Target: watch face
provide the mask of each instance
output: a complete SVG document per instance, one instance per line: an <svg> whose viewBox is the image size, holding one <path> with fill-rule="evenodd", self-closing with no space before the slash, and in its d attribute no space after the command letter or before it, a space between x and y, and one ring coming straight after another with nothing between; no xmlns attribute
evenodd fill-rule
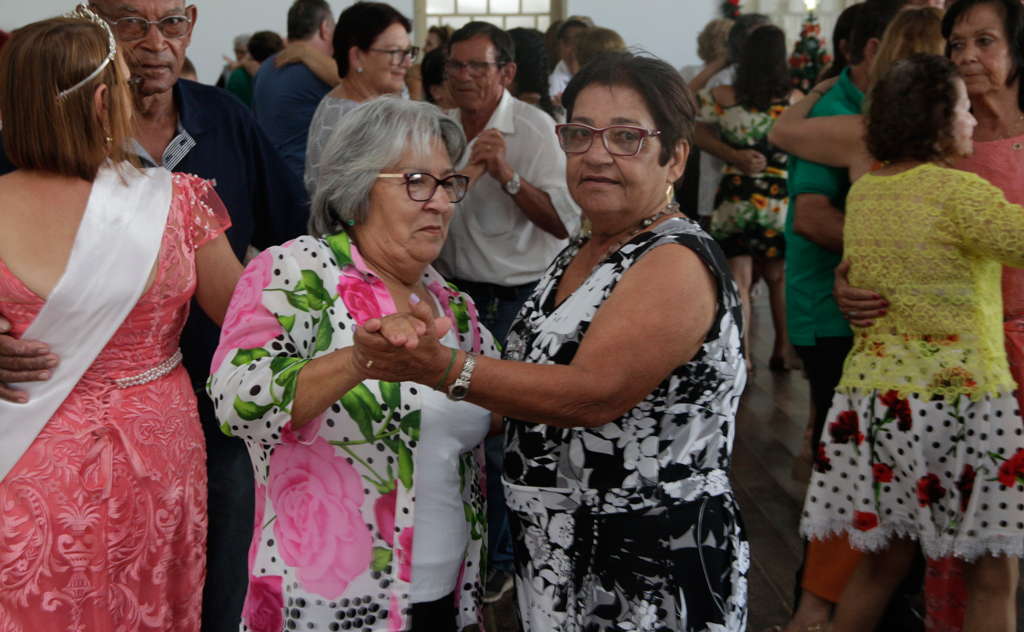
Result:
<svg viewBox="0 0 1024 632"><path fill-rule="evenodd" d="M520 183L517 179L513 179L507 183L504 188L507 193L511 195L515 195L519 192L520 188Z"/></svg>
<svg viewBox="0 0 1024 632"><path fill-rule="evenodd" d="M453 384L449 390L449 395L453 398L457 399L461 399L465 398L468 393L468 389L465 385L461 384Z"/></svg>

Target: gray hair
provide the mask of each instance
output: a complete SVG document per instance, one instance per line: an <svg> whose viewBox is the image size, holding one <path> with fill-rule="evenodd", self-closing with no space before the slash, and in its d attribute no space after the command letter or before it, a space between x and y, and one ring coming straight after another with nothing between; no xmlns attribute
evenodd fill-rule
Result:
<svg viewBox="0 0 1024 632"><path fill-rule="evenodd" d="M234 38L234 50L246 49L248 45L251 35L247 34L243 34L238 36Z"/></svg>
<svg viewBox="0 0 1024 632"><path fill-rule="evenodd" d="M342 118L332 133L322 153L320 178L312 204L309 227L310 233L319 237L341 233L349 222L364 223L370 208L370 193L379 175L397 164L407 149L425 157L431 153L431 142L436 139L443 143L453 167L457 167L466 149L466 137L459 124L430 103L404 100L388 95L370 100L357 106Z"/></svg>

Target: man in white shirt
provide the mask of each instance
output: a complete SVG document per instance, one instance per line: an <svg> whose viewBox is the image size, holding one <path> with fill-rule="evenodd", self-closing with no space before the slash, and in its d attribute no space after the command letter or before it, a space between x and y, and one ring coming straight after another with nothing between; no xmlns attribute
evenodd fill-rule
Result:
<svg viewBox="0 0 1024 632"><path fill-rule="evenodd" d="M451 93L459 109L448 113L461 123L470 144L466 164L481 164L486 170L459 205L450 223L448 237L436 266L445 277L473 298L482 324L502 343L511 323L551 261L567 244L567 238L579 230L581 210L571 201L566 182L566 159L556 140L554 121L544 112L511 96L506 89L516 74L513 40L506 32L489 23L471 22L453 34L445 67ZM511 540L501 487L503 437L494 437L486 444L488 475L489 568L483 601L493 602L513 586Z"/></svg>
<svg viewBox="0 0 1024 632"><path fill-rule="evenodd" d="M547 114L511 96L506 88L515 76L514 45L507 33L489 23L473 22L454 33L446 69L451 93L459 109L449 113L463 126L470 144L466 164L482 164L486 171L465 196L451 222L448 239L438 262L441 272L474 297L481 317L500 341L533 285L580 225L580 212L569 196L565 178L565 156L558 145L553 121Z"/></svg>

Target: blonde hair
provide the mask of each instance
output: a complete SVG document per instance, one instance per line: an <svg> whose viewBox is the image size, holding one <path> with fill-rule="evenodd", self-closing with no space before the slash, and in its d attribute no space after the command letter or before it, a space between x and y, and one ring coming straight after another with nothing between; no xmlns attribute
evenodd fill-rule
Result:
<svg viewBox="0 0 1024 632"><path fill-rule="evenodd" d="M581 68L594 58L603 53L626 50L625 43L619 34L614 30L598 27L591 27L577 34L574 42L577 62Z"/></svg>
<svg viewBox="0 0 1024 632"><path fill-rule="evenodd" d="M869 72L869 87L873 86L881 75L897 60L905 59L916 53L932 53L942 55L945 49L945 40L941 34L942 10L930 7L905 9L896 16L885 31Z"/></svg>
<svg viewBox="0 0 1024 632"><path fill-rule="evenodd" d="M727 42L729 33L735 21L725 18L719 18L709 22L697 37L698 49L697 53L701 60L708 63L727 57Z"/></svg>
<svg viewBox="0 0 1024 632"><path fill-rule="evenodd" d="M46 171L93 181L100 167L109 159L118 165L126 160L138 161L126 148L132 133L132 99L120 51L95 78L58 99L58 94L74 86L95 71L108 58L110 42L107 32L102 26L82 19L59 17L30 24L15 31L0 55L0 109L4 122L3 145L11 162L20 169ZM95 89L101 85L107 85L108 130L98 119L94 103Z"/></svg>

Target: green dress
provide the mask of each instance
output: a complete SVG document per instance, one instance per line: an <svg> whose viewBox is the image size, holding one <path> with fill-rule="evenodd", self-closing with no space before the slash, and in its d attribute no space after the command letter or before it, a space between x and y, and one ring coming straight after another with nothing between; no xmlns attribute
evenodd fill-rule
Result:
<svg viewBox="0 0 1024 632"><path fill-rule="evenodd" d="M716 198L710 233L719 243L727 258L746 255L763 258L783 257L785 250L784 229L788 206L787 177L788 155L768 142L767 136L773 124L789 105L784 103L774 103L766 112L740 104L724 107L716 101L710 88L698 93L701 117L706 121L718 123L722 141L738 150L755 149L767 158L767 166L763 172L749 176L732 165L725 165Z"/></svg>
<svg viewBox="0 0 1024 632"><path fill-rule="evenodd" d="M236 95L248 107L252 110L253 78L246 69L241 67L234 70L229 77L225 87L229 91Z"/></svg>

